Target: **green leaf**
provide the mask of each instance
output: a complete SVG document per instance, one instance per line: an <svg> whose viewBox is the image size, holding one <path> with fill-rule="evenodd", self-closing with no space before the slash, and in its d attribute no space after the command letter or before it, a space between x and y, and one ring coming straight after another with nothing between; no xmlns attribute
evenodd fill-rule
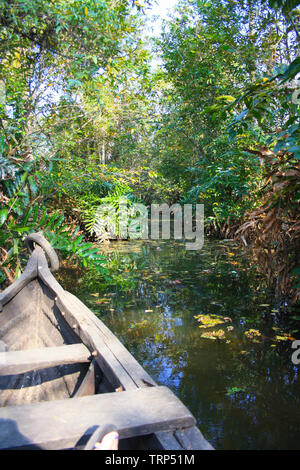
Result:
<svg viewBox="0 0 300 470"><path fill-rule="evenodd" d="M237 387L231 387L227 388L227 390L226 396L228 396L235 395L236 393L245 392L246 390L245 388Z"/></svg>
<svg viewBox="0 0 300 470"><path fill-rule="evenodd" d="M292 62L291 63L283 74L281 74L282 78L282 80L280 81L284 82L293 78L300 72L300 57L298 57Z"/></svg>
<svg viewBox="0 0 300 470"><path fill-rule="evenodd" d="M5 222L8 216L8 210L5 208L0 211L0 226L2 226Z"/></svg>
<svg viewBox="0 0 300 470"><path fill-rule="evenodd" d="M32 226L13 225L12 227L11 224L8 228L13 231L20 233L28 231L32 229Z"/></svg>
<svg viewBox="0 0 300 470"><path fill-rule="evenodd" d="M230 95L221 95L223 96L219 96L215 99L217 100L221 100L231 103L235 101L236 99L236 98Z"/></svg>

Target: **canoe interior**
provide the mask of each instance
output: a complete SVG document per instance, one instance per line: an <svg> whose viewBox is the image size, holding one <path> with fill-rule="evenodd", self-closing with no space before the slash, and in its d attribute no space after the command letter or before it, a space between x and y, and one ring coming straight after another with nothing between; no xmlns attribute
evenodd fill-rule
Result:
<svg viewBox="0 0 300 470"><path fill-rule="evenodd" d="M64 319L54 302L55 294L37 278L31 281L6 304L0 314L0 340L4 342L7 351L20 351L80 343L80 339ZM89 364L66 364L39 370L34 370L21 374L0 376L0 406L19 405L37 402L69 398L75 394L88 370Z"/></svg>

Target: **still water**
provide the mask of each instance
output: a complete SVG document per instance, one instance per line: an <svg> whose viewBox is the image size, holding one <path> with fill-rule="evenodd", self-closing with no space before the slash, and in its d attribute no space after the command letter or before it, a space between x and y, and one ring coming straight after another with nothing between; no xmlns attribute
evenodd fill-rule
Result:
<svg viewBox="0 0 300 470"><path fill-rule="evenodd" d="M158 384L169 386L173 391L193 413L203 434L216 449L300 449L300 393L299 366L294 365L291 360L293 339L299 338L300 320L295 309L283 308L264 290L264 284L253 264L241 250L231 242L205 242L202 251L186 251L184 242L161 241L130 241L114 242L104 249L108 262L107 282L85 270L67 267L61 269L59 276L64 287L76 295L95 312L118 337ZM220 315L226 322L210 328L202 328L196 317L202 315ZM221 329L225 332L221 339L202 338L202 333ZM254 334L248 334L249 330L255 330Z"/></svg>

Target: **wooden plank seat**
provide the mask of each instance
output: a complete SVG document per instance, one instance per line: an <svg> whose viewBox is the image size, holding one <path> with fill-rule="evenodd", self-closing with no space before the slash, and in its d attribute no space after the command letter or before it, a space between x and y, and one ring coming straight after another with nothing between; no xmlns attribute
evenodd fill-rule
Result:
<svg viewBox="0 0 300 470"><path fill-rule="evenodd" d="M88 348L82 343L66 345L55 347L50 347L38 349L32 349L20 351L9 351L0 353L0 376L14 374L21 374L33 370L41 369L66 364L83 363L90 362L91 358L91 354Z"/></svg>
<svg viewBox="0 0 300 470"><path fill-rule="evenodd" d="M86 440L99 425L112 422L117 426L121 439L150 434L160 431L168 431L195 426L195 420L189 411L175 395L167 387L159 386L120 392L104 394L18 406L5 407L0 409L0 449L36 448L47 449L63 449L72 448Z"/></svg>

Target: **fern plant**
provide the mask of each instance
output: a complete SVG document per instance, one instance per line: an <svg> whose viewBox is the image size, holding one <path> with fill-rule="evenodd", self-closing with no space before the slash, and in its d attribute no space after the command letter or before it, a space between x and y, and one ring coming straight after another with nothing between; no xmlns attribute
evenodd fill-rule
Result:
<svg viewBox="0 0 300 470"><path fill-rule="evenodd" d="M0 180L6 180L10 179L14 177L18 170L18 167L9 160L2 156L0 156Z"/></svg>
<svg viewBox="0 0 300 470"><path fill-rule="evenodd" d="M87 209L83 212L83 219L86 230L97 238L98 241L102 242L105 240L120 238L128 238L128 231L127 233L128 223L135 218L134 211L131 211L134 201L134 196L130 193L125 195L118 191L115 191L114 193L100 200L100 204ZM126 220L123 220L124 213L126 210Z"/></svg>
<svg viewBox="0 0 300 470"><path fill-rule="evenodd" d="M58 211L49 213L45 206L40 207L42 199L38 191L38 175L32 171L32 165L23 165L22 169L18 169L12 179L1 180L0 185L1 192L0 197L1 206L0 211L0 284L6 280L11 281L22 272L23 242L24 238L31 232L42 231L53 247L59 251L62 257L72 259L76 258L84 267L89 263L93 264L99 274L106 272L103 266L105 259L92 244L84 241L84 236L79 233L79 227L71 228L66 224L64 215Z"/></svg>

